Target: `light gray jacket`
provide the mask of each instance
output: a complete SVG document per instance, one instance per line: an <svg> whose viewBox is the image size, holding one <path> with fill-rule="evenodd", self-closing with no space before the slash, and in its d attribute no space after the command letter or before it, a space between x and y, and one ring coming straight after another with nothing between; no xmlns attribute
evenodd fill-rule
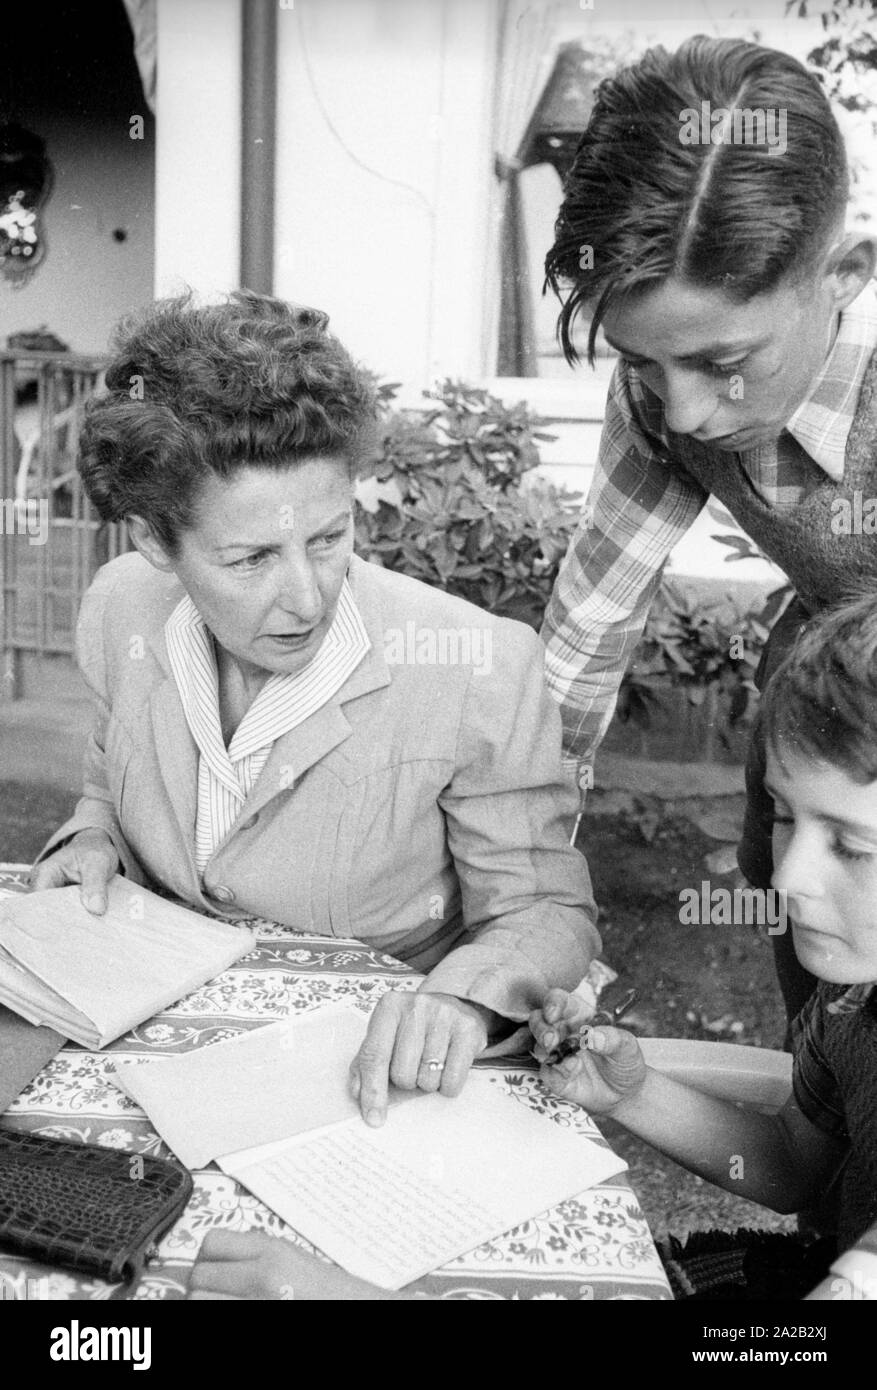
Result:
<svg viewBox="0 0 877 1390"><path fill-rule="evenodd" d="M149 886L161 886L195 908L235 917L257 915L327 937L358 937L430 974L424 987L476 1001L510 1018L523 1020L551 985L576 986L599 947L589 875L583 857L568 844L578 798L562 773L560 712L543 685L543 647L534 631L355 557L348 578L373 647L338 693L302 724L279 738L235 825L207 863L202 890L194 858L198 751L186 722L168 658L163 626L184 592L175 576L157 572L136 552L118 557L99 572L83 601L77 632L78 663L96 699L96 723L86 758L84 795L71 818L51 837L40 858L81 828L103 827L113 838L128 876Z"/></svg>

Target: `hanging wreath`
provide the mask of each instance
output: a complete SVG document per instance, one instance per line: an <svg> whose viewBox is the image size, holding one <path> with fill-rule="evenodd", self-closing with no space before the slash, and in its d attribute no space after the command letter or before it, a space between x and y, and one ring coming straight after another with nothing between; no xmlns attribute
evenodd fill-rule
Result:
<svg viewBox="0 0 877 1390"><path fill-rule="evenodd" d="M46 255L45 234L40 225L40 212L51 191L52 170L41 138L15 124L0 125L0 271L15 287L25 284Z"/></svg>

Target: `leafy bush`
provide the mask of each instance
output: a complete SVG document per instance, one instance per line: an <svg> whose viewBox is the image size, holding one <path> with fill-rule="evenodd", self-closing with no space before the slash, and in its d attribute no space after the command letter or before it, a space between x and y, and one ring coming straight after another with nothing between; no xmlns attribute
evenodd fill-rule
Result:
<svg viewBox="0 0 877 1390"><path fill-rule="evenodd" d="M356 535L357 551L368 559L466 599L495 614L516 617L538 628L577 518L582 497L532 474L539 463L538 442L553 438L537 429L538 422L524 403L509 407L486 391L448 380L426 398L437 403L424 411L389 410L397 388L384 385L385 429L382 451L360 488Z"/></svg>
<svg viewBox="0 0 877 1390"><path fill-rule="evenodd" d="M690 705L708 704L708 721L717 725L718 738L729 747L729 732L752 721L757 707L758 693L754 682L755 672L770 631L794 590L786 583L770 593L760 608L740 613L714 604L708 606L676 591L670 583L663 581L630 666L621 683L617 711L619 719L647 730L660 700L660 686L682 687ZM734 533L712 537L732 550L729 561L765 557L746 536Z"/></svg>
<svg viewBox="0 0 877 1390"><path fill-rule="evenodd" d="M363 557L462 597L493 613L514 617L539 627L580 510L581 494L557 488L532 472L539 464L538 442L551 440L524 402L510 408L486 391L449 380L424 397L436 404L417 411L393 408L398 388L391 383L379 386L384 428L381 452L360 484L355 546ZM665 582L660 588L632 662L621 683L617 717L648 730L663 689L682 687L691 706L707 704L708 722L717 726L718 737L728 746L728 731L751 720L757 700L753 675L770 628L790 591L787 586L770 595L762 609L740 614L697 602ZM758 553L745 537L717 536L741 559Z"/></svg>
<svg viewBox="0 0 877 1390"><path fill-rule="evenodd" d="M661 687L682 688L690 706L707 705L707 719L718 724L718 737L728 746L728 732L752 719L758 697L753 677L769 630L756 615L703 604L664 581L651 609L641 641L621 684L617 712L619 719L647 730L659 705Z"/></svg>

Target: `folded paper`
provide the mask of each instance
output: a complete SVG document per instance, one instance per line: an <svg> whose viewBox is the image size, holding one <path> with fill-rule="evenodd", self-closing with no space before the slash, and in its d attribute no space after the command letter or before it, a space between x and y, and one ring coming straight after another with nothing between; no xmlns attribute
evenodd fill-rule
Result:
<svg viewBox="0 0 877 1390"><path fill-rule="evenodd" d="M222 1155L329 1125L359 1114L349 1086L349 1066L364 1039L369 1016L343 1004L333 1004L281 1022L251 1030L239 1037L175 1057L116 1063L115 1076L126 1092L145 1110L160 1135L186 1167L199 1168ZM391 1103L410 1095L391 1088Z"/></svg>
<svg viewBox="0 0 877 1390"><path fill-rule="evenodd" d="M46 1025L87 1048L99 1049L208 981L255 948L255 933L244 927L212 920L116 875L108 885L108 909L103 916L92 915L82 906L79 885L0 898L0 1002L33 1024Z"/></svg>

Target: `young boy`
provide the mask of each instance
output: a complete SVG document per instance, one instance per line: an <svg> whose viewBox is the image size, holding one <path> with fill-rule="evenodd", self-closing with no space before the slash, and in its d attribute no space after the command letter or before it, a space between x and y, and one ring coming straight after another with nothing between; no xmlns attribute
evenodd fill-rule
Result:
<svg viewBox="0 0 877 1390"><path fill-rule="evenodd" d="M783 1213L811 1206L836 1178L840 1187L839 1258L811 1298L877 1298L877 786L877 594L870 594L828 611L812 622L768 686L761 713L767 750L766 786L773 801L774 887L785 894L794 949L801 964L818 979L817 989L793 1024L793 1091L778 1115L749 1112L672 1080L648 1067L634 1035L618 1028L592 1027L581 1052L542 1069L548 1088L599 1115L608 1115L698 1175ZM554 989L530 1022L542 1056L585 1022L577 998Z"/></svg>
<svg viewBox="0 0 877 1390"><path fill-rule="evenodd" d="M620 355L607 401L602 442L587 507L559 574L543 629L548 683L563 712L565 755L583 787L591 785L592 763L670 552L713 493L726 505L741 527L789 577L798 596L774 628L758 681L765 684L804 620L849 595L849 582L877 576L877 552L871 524L845 526L877 493L877 315L870 281L875 269L875 239L844 228L849 183L842 137L816 75L786 54L739 40L696 37L672 54L656 48L603 83L568 177L546 268L551 285L569 288L558 327L567 358L576 360L571 327L581 310L590 314L590 352L599 327ZM756 740L748 772L749 806L739 861L746 878L764 889L770 884L770 800L763 788L763 750ZM784 936L773 937L779 979L790 1018L800 1010L815 984Z"/></svg>

